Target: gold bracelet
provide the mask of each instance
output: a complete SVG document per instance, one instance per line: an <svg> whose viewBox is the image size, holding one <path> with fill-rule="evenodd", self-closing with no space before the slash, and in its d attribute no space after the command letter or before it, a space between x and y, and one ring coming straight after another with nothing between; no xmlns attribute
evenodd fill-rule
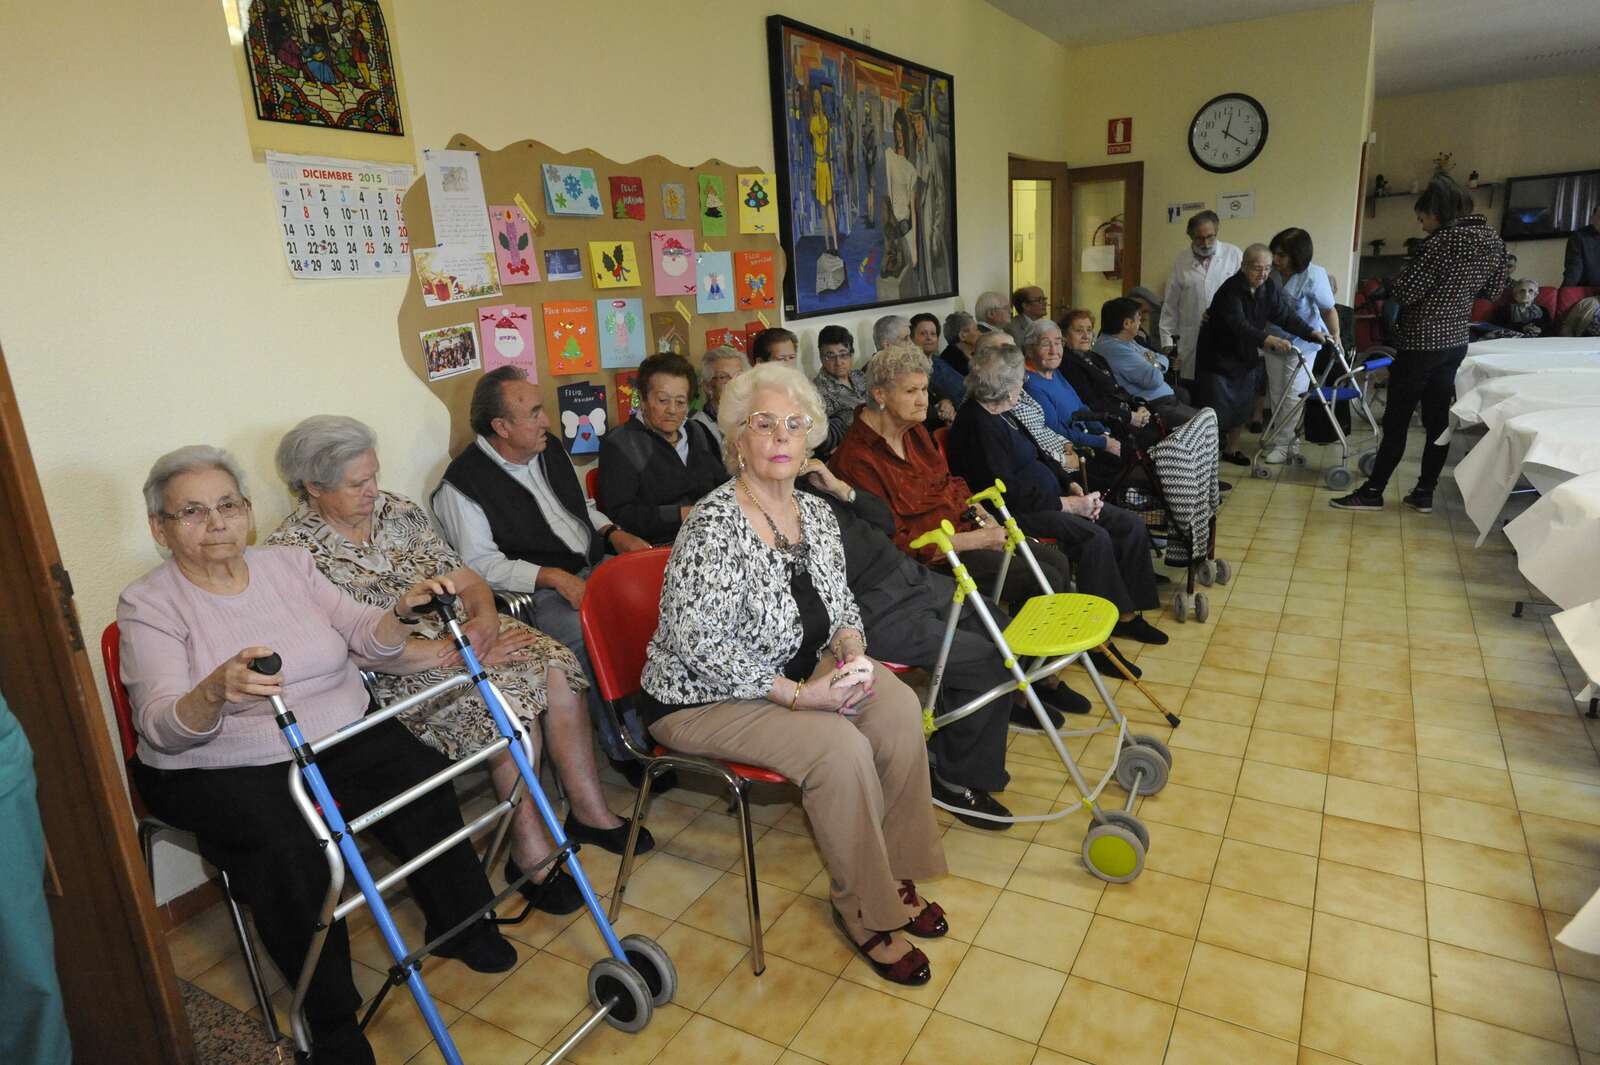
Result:
<svg viewBox="0 0 1600 1065"><path fill-rule="evenodd" d="M793 691L788 706L788 711L793 712L796 708L796 706L802 685L797 681L790 681L793 685Z"/></svg>

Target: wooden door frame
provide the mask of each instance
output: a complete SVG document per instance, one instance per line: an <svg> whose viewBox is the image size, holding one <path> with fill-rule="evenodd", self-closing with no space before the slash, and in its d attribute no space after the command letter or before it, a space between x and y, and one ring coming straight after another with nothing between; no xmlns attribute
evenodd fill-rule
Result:
<svg viewBox="0 0 1600 1065"><path fill-rule="evenodd" d="M1071 254L1071 185L1076 184L1120 180L1124 182L1122 289L1124 295L1141 284L1142 246L1143 161L1071 169L1069 173L1065 213L1067 222L1068 258ZM1067 298L1071 307L1071 268L1067 272ZM1088 308L1098 316L1099 308Z"/></svg>
<svg viewBox="0 0 1600 1065"><path fill-rule="evenodd" d="M1070 307L1071 256L1070 201L1068 189L1070 180L1067 164L1010 155L1008 159L1008 179L1006 193L1008 216L1007 251L1008 273L1008 299L1010 295L1010 266L1011 261L1010 234L1016 233L1011 182L1017 180L1051 180L1052 230L1051 234L1052 250L1050 293L1053 305L1051 317L1056 317Z"/></svg>
<svg viewBox="0 0 1600 1065"><path fill-rule="evenodd" d="M135 831L128 797L92 675L72 596L70 577L62 565L4 356L0 349L0 676L8 702L33 746L41 814L54 880L47 894L52 918L57 966L76 1061L158 1065L193 1065L193 1043Z"/></svg>

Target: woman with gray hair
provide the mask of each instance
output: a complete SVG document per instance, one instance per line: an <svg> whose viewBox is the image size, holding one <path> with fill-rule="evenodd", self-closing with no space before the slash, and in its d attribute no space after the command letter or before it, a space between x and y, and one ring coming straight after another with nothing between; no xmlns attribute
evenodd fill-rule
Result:
<svg viewBox="0 0 1600 1065"><path fill-rule="evenodd" d="M321 849L289 792L290 754L268 699L283 696L308 737L318 738L361 719L368 706L357 660L393 670L417 668L421 659L406 638L421 606L439 593L456 591L448 576L401 585L384 605L361 604L331 584L301 549L248 546L253 530L252 509L237 462L220 448L196 445L170 452L156 461L143 487L150 533L169 558L125 589L117 606L122 674L139 743L128 770L140 796L156 816L197 836L201 855L228 875L233 891L251 906L257 932L278 969L292 980L301 970L329 879ZM423 781L440 768L438 756L392 719L317 758L333 796L350 811L365 810ZM352 979L347 923L338 920L329 930L304 1005L317 1062L372 1063L372 1052L354 1016L362 998ZM407 878L425 917L428 939L467 920L494 896L470 845L462 841ZM455 796L447 789L431 791L375 824L373 831L398 861L409 860L463 825ZM504 972L516 964L517 954L489 922L475 921L435 953L460 959L479 972ZM279 654L281 671L268 676L251 668L252 659Z"/></svg>
<svg viewBox="0 0 1600 1065"><path fill-rule="evenodd" d="M895 983L921 986L931 978L927 957L901 935L942 936L949 930L940 908L919 896L914 880L944 875L946 866L932 809L929 770L917 697L903 682L867 655L860 611L848 583L839 523L824 500L794 488L812 449L827 432L815 388L793 367L766 363L735 379L724 393L720 414L731 481L709 492L690 514L667 563L657 626L642 675L641 712L655 738L672 749L772 768L796 783L830 878L835 923L876 973Z"/></svg>
<svg viewBox="0 0 1600 1065"><path fill-rule="evenodd" d="M956 408L965 400L965 377L970 367L969 360L980 334L976 320L967 312L957 311L945 317L942 331L945 347L932 360L929 386L932 393L949 398Z"/></svg>
<svg viewBox="0 0 1600 1065"><path fill-rule="evenodd" d="M1034 441L1011 414L1023 392L1026 369L1020 352L1010 344L983 347L974 358L968 381L968 396L948 437L952 471L972 485L990 485L997 479L1005 482L1008 507L1022 528L1031 535L1056 539L1073 562L1079 592L1099 596L1115 604L1120 615L1114 634L1152 644L1166 644L1168 637L1139 614L1159 607L1148 532L1143 521L1134 513L1103 503L1098 492L1084 495L1070 482L1066 471Z"/></svg>
<svg viewBox="0 0 1600 1065"><path fill-rule="evenodd" d="M421 507L406 498L379 488L376 439L371 429L352 417L321 415L307 418L285 434L276 452L277 469L299 501L266 542L305 549L323 576L360 603L387 608L406 585L421 579L448 579L459 592L457 612L465 632L511 712L522 720L538 753L544 739L572 804L565 827L574 838L620 852L629 824L609 810L597 775L588 717L577 693L588 687L586 676L572 652L557 640L498 611L490 588L435 531ZM399 720L423 742L452 761L473 753L498 737L477 691L469 686L451 691L402 714ZM423 667L403 674L381 670L375 675L374 694L384 703L408 697L446 678L457 661L449 635L439 618L430 614L409 631L406 646ZM508 882L537 867L554 850L531 803L521 803L515 812L506 875ZM574 880L560 867L531 873L523 893L546 913L569 914L583 904ZM501 798L509 797L520 777L508 753L490 759L491 777ZM641 829L641 847L654 846Z"/></svg>

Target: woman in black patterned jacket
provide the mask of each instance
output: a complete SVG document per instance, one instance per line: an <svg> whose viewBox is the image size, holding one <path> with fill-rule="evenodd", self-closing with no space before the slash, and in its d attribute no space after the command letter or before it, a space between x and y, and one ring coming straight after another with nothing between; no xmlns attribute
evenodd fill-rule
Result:
<svg viewBox="0 0 1600 1065"><path fill-rule="evenodd" d="M641 713L657 740L676 750L770 767L796 783L830 879L835 921L870 966L891 982L920 986L930 979L928 959L899 933L940 937L949 930L940 908L919 896L914 880L943 875L946 865L931 802L929 771L917 695L884 667L866 656L860 612L847 583L845 556L838 522L823 500L794 492L795 479L827 429L817 391L791 364L771 361L730 381L718 406L726 463L735 479L714 489L694 507L675 542L661 594L660 617L642 676Z"/></svg>
<svg viewBox="0 0 1600 1065"><path fill-rule="evenodd" d="M1477 298L1496 300L1508 284L1509 266L1505 245L1481 214L1474 214L1472 196L1445 174L1436 174L1414 205L1418 222L1428 235L1400 275L1389 286L1390 298L1400 306L1396 359L1391 369L1381 440L1371 476L1354 493L1329 501L1337 509L1381 511L1386 483L1403 457L1411 415L1420 403L1425 440L1418 483L1402 502L1421 513L1432 512L1432 496L1449 448L1435 442L1448 426L1448 411L1454 400L1454 377L1466 352L1472 303Z"/></svg>

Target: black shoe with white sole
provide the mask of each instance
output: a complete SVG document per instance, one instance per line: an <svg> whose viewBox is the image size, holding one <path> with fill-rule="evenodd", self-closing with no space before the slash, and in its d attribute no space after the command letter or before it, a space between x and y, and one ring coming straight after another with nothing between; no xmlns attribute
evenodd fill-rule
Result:
<svg viewBox="0 0 1600 1065"><path fill-rule="evenodd" d="M1329 505L1336 509L1358 511L1381 511L1384 507L1382 493L1364 486L1349 494L1329 500Z"/></svg>
<svg viewBox="0 0 1600 1065"><path fill-rule="evenodd" d="M950 785L934 774L931 778L932 797L959 811L963 810L990 815L994 817L1010 817L1012 812L986 791ZM972 827L992 831L1003 831L1012 827L1009 821L998 821L983 817L973 817L953 810L955 818Z"/></svg>
<svg viewBox="0 0 1600 1065"><path fill-rule="evenodd" d="M1425 514L1433 512L1433 492L1417 488L1402 499L1403 504L1417 512Z"/></svg>

